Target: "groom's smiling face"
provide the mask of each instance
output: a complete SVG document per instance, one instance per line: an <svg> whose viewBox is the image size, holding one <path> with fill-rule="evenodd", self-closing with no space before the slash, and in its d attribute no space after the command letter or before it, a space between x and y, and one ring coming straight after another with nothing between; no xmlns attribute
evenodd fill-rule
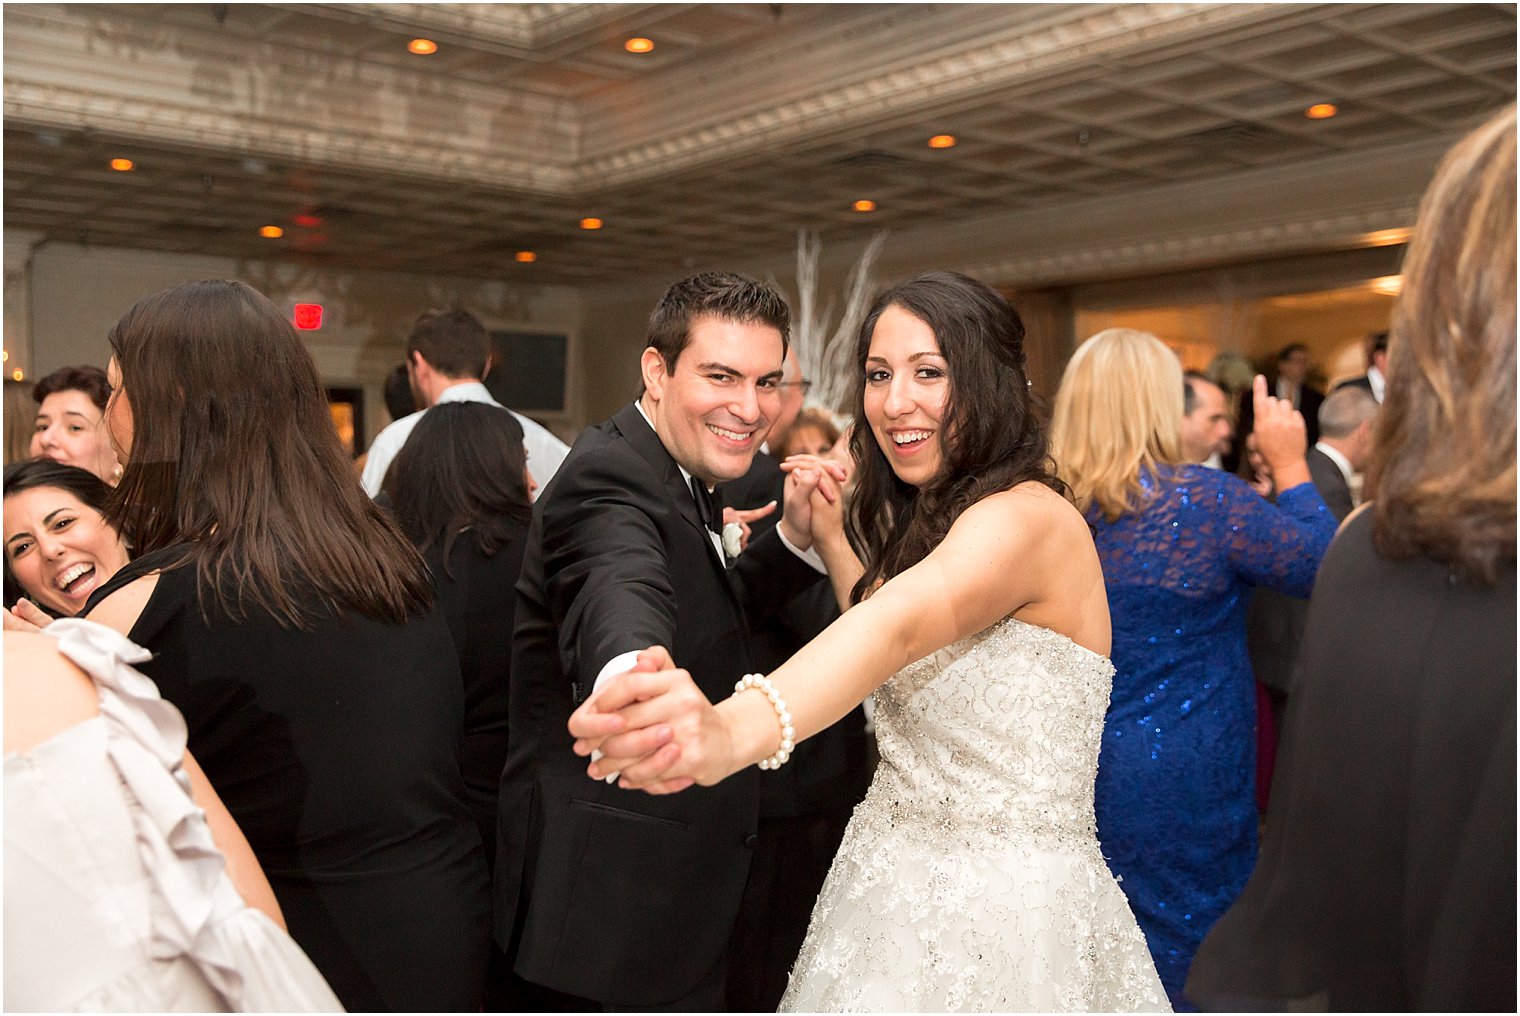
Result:
<svg viewBox="0 0 1520 1016"><path fill-rule="evenodd" d="M780 408L783 349L782 335L774 326L702 316L693 321L688 341L672 368L654 348L645 349L641 363L646 392L643 402L665 447L683 468L709 485L743 477Z"/></svg>

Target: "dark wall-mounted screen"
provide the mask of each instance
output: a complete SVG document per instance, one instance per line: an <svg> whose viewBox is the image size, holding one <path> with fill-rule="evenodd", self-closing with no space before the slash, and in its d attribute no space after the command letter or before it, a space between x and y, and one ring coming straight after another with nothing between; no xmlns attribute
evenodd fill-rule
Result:
<svg viewBox="0 0 1520 1016"><path fill-rule="evenodd" d="M492 331L493 366L485 382L493 397L509 408L522 412L536 411L559 412L565 410L565 387L568 338L562 334Z"/></svg>

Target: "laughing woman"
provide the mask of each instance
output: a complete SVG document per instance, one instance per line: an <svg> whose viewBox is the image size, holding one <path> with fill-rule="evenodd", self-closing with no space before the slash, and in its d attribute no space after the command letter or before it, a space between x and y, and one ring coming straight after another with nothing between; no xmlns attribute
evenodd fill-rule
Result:
<svg viewBox="0 0 1520 1016"><path fill-rule="evenodd" d="M81 468L44 459L11 465L4 473L4 570L6 627L29 629L46 624L51 618L73 616L83 608L92 593L128 562L128 551L118 532L106 523L103 516L110 490L100 478Z"/></svg>

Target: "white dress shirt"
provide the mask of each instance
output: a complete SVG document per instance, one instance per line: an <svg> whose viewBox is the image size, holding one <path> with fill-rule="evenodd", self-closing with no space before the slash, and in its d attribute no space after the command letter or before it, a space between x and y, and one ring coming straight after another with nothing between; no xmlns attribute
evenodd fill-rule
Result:
<svg viewBox="0 0 1520 1016"><path fill-rule="evenodd" d="M369 448L361 480L363 487L372 498L378 494L390 464L426 411L425 409L394 421L381 431ZM522 426L529 470L541 489L549 482L568 453L568 446L539 424L508 409ZM493 398L484 384L473 381L450 386L440 393L435 404L451 402L478 402L506 409Z"/></svg>

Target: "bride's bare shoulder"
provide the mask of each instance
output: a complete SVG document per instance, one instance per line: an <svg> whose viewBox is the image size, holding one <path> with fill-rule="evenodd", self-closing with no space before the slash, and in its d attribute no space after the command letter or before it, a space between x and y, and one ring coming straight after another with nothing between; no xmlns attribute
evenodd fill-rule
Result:
<svg viewBox="0 0 1520 1016"><path fill-rule="evenodd" d="M1062 494L1039 482L1028 481L1003 491L989 495L966 510L967 515L976 514L980 520L995 521L1037 531L1048 537L1072 536L1090 539L1087 523L1075 506Z"/></svg>

